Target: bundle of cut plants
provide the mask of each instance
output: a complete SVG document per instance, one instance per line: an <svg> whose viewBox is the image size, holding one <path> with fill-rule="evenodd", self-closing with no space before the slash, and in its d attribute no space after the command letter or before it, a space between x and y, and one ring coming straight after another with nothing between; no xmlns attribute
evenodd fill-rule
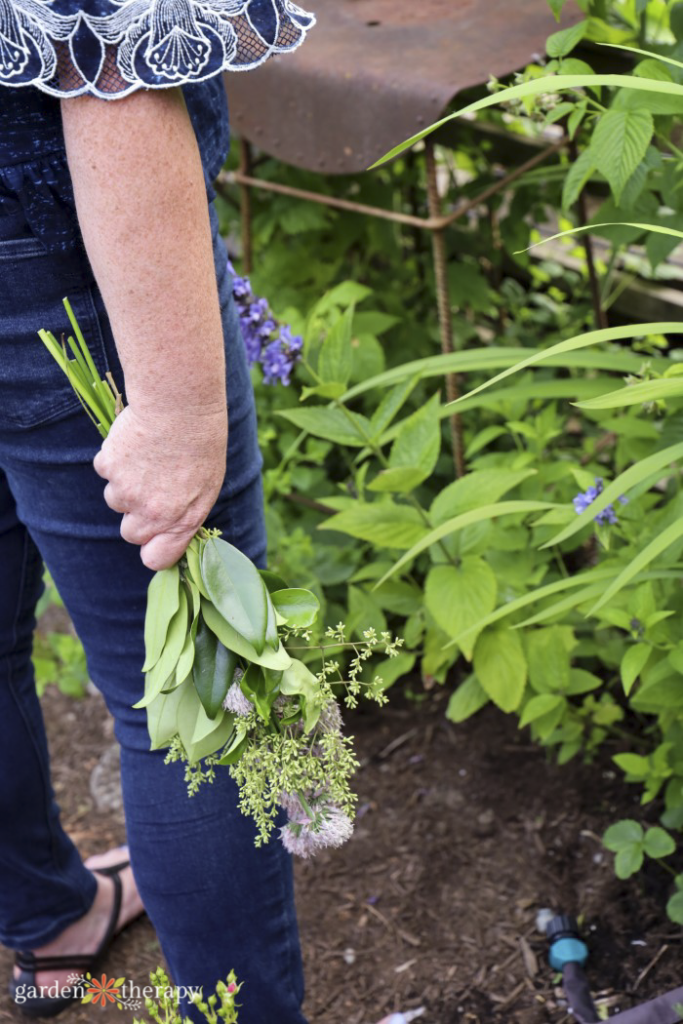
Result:
<svg viewBox="0 0 683 1024"><path fill-rule="evenodd" d="M325 640L308 646L320 607L316 596L308 590L290 588L278 575L259 569L215 529L200 528L178 564L154 574L149 586L145 626L144 696L134 707L146 710L152 749L168 748L167 762L183 760L189 795L193 795L202 783L214 781L216 769L226 765L239 787L241 811L256 820L256 846L270 839L284 808L289 818L279 833L289 851L307 857L324 847L339 846L351 836L355 799L349 781L357 766L350 738L342 736L342 720L334 689L345 690L345 703L353 708L361 691L382 705L386 700L382 678L362 681L361 672L374 651L393 657L403 641L366 629L360 642L347 639L342 623L324 633ZM110 374L101 379L68 301L63 301L74 333L60 344L51 332L42 329L38 335L64 372L101 436L105 439L124 402ZM316 655L321 659L320 671L312 672L305 661ZM337 657L351 654L347 673L343 673ZM303 658L292 657L286 647L294 641Z"/></svg>

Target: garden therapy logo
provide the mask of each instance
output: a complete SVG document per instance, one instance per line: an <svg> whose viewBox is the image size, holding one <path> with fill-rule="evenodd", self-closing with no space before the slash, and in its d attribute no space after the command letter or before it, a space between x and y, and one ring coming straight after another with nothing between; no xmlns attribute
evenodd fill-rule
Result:
<svg viewBox="0 0 683 1024"><path fill-rule="evenodd" d="M134 991L138 987L126 982L126 977L110 978L104 973L98 978L94 977L88 971L84 976L76 975L70 976L68 980L75 988L84 990L84 994L81 999L81 1004L89 1004L98 1005L103 1008L108 1005L114 1005L121 1009L138 1009L141 1004L139 991Z"/></svg>

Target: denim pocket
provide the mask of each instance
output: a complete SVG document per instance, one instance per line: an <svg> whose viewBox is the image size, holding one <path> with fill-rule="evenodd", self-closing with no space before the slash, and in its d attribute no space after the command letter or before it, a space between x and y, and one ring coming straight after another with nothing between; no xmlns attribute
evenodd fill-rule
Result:
<svg viewBox="0 0 683 1024"><path fill-rule="evenodd" d="M75 249L56 255L47 253L40 241L34 238L17 238L0 242L0 429L35 427L67 416L80 408L80 403L64 374L38 337L38 329L49 329L58 340L72 333L62 299L68 297L99 372L103 375L108 368L103 337L96 313L93 294L94 281L84 253Z"/></svg>

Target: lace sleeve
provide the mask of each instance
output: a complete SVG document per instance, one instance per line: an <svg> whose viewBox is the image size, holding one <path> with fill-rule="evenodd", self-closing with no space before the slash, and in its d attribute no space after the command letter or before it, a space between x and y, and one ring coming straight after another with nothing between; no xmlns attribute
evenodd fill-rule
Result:
<svg viewBox="0 0 683 1024"><path fill-rule="evenodd" d="M32 85L49 94L60 97L90 94L106 99L120 98L140 88L162 88L202 81L225 70L247 71L264 62L271 55L296 49L316 19L289 0L75 0L0 0L0 85L19 86Z"/></svg>

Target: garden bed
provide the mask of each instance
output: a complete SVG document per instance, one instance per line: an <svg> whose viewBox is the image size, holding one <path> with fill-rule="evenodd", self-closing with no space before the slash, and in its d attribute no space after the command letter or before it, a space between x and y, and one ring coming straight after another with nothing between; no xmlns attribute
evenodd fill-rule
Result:
<svg viewBox="0 0 683 1024"><path fill-rule="evenodd" d="M445 692L439 690L418 706L395 697L390 707L347 714L363 766L357 778L360 814L353 840L343 849L297 865L299 911L307 974L309 1020L329 1024L370 1024L394 1010L425 1006L424 1024L546 1024L569 1020L545 959L545 944L534 924L539 907L559 908L585 915L591 950L590 970L594 990L606 997L612 1014L680 984L683 956L680 932L663 913L669 882L657 868L644 875L640 887L615 879L610 855L603 852L597 837L612 820L635 813L637 794L611 772L609 759L594 768L573 764L558 770L516 730L514 720L489 709L463 726L453 726L443 718ZM112 741L111 727L95 694L78 703L50 688L43 698L52 751L55 783L67 827L86 856L124 839L121 813L95 811L89 785L90 773ZM149 921L136 922L116 943L102 970L142 982L160 959L158 942ZM60 1017L66 1023L122 1020L119 1010L77 1006ZM2 988L0 1021L19 1020ZM3 977L10 971L10 954L0 951ZM632 984L645 971L635 993Z"/></svg>

